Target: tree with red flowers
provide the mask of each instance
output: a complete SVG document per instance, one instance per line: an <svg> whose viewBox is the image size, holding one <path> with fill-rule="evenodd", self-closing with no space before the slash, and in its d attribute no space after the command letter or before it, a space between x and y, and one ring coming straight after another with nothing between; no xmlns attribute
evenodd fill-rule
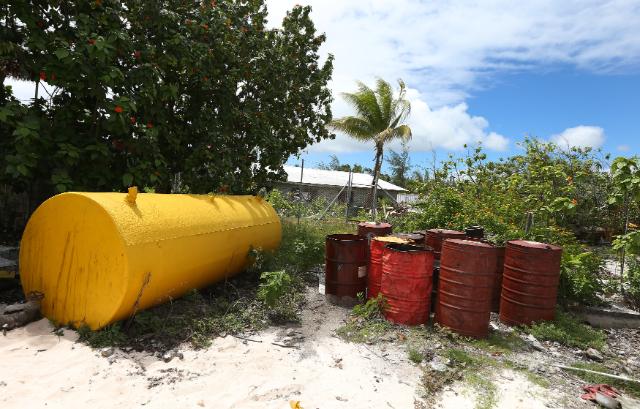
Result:
<svg viewBox="0 0 640 409"><path fill-rule="evenodd" d="M84 2L12 0L1 17L0 64L2 81L5 75L37 83L32 101L15 100L8 86L0 90L0 182L29 191L38 201L57 192L69 190L119 190L133 184L167 193L177 176L193 192L204 193L226 187L231 193L252 192L284 175L282 166L289 156L298 153L310 144L332 136L324 127L331 119L331 94L327 87L332 71L332 57L321 63L318 51L325 37L317 34L309 16L310 8L297 6L287 14L278 30L266 27L267 10L263 0L203 2L170 0L153 2L104 0Z"/></svg>

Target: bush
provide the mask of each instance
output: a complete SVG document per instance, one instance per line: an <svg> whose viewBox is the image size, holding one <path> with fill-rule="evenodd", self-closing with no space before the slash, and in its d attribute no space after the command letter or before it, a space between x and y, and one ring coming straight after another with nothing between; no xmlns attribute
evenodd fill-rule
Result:
<svg viewBox="0 0 640 409"><path fill-rule="evenodd" d="M590 252L583 252L580 246L572 245L564 248L561 266L561 278L559 290L559 299L561 303L565 303L570 300L592 305L603 303L599 296L603 291L604 284L601 279L601 272L603 268L604 260L597 254Z"/></svg>
<svg viewBox="0 0 640 409"><path fill-rule="evenodd" d="M33 102L23 103L13 98L9 87L0 86L0 181L43 199L52 194L69 190L117 191L133 184L169 193L175 180L181 180L185 189L198 194L219 190L240 193L255 191L284 175L282 163L311 143L333 137L324 126L331 120L331 93L327 87L332 71L332 56L322 62L318 52L326 37L317 34L307 6L295 6L284 17L281 28L267 26L267 10L264 0L245 2L229 0L202 2L175 0L149 1L116 0L44 3L32 0L14 0L3 7L0 43L0 61L10 70L0 72L2 82L6 76L37 83Z"/></svg>
<svg viewBox="0 0 640 409"><path fill-rule="evenodd" d="M274 272L266 272L262 273L260 279L261 281L258 292L258 298L270 307L274 307L284 296L292 290L293 285L293 281L290 275L284 271L276 271Z"/></svg>

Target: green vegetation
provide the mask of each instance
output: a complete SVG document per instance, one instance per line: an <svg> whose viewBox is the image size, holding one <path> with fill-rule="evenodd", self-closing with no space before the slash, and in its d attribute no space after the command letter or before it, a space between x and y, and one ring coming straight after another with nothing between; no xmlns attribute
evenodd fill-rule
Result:
<svg viewBox="0 0 640 409"><path fill-rule="evenodd" d="M616 379L602 375L595 374L579 371L570 371L588 383L603 383L611 385L637 398L640 398L640 384ZM577 362L569 366L605 373L612 373L611 369L607 368L605 365L597 363Z"/></svg>
<svg viewBox="0 0 640 409"><path fill-rule="evenodd" d="M524 329L540 340L554 341L570 347L575 347L583 349L594 348L598 350L602 350L606 342L606 336L603 331L595 329L587 325L583 324L570 314L557 311L555 320L553 321L536 323Z"/></svg>
<svg viewBox="0 0 640 409"><path fill-rule="evenodd" d="M423 356L421 352L416 349L412 348L408 348L407 353L409 360L414 363L417 364L421 363L423 360Z"/></svg>
<svg viewBox="0 0 640 409"><path fill-rule="evenodd" d="M526 343L518 336L514 333L501 333L493 332L485 339L474 339L471 341L471 345L491 353L509 354L509 353L525 349Z"/></svg>
<svg viewBox="0 0 640 409"><path fill-rule="evenodd" d="M383 296L379 295L377 298L373 298L355 306L351 316L346 324L336 330L336 334L342 338L350 342L361 343L373 343L379 341L384 337L388 335L394 326L384 319L383 314L385 303Z"/></svg>
<svg viewBox="0 0 640 409"><path fill-rule="evenodd" d="M264 0L245 2L222 0L201 3L176 0L54 2L50 8L34 0L15 0L3 7L0 29L0 84L8 77L37 82L33 101L23 102L14 98L11 87L0 85L0 183L28 193L35 203L53 194L70 190L117 191L131 185L153 188L158 192L174 191L200 193L215 191L235 193L255 192L283 175L282 163L313 142L333 137L325 126L331 119L331 93L327 86L332 74L332 57L321 59L318 52L326 37L317 34L307 6L293 6L278 28L267 25L267 10Z"/></svg>

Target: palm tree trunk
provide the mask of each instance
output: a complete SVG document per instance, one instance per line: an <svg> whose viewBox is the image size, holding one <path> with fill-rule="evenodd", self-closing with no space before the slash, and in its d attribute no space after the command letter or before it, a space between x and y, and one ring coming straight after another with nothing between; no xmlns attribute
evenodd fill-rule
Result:
<svg viewBox="0 0 640 409"><path fill-rule="evenodd" d="M377 198L378 182L382 163L383 155L383 144L377 142L376 147L376 153L374 171L373 179L372 184L372 202L371 206L372 214L374 221L376 221L377 215Z"/></svg>

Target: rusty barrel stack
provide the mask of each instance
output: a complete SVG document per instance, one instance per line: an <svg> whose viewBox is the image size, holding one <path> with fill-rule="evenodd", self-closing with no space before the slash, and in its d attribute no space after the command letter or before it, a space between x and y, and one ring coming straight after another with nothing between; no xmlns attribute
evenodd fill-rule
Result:
<svg viewBox="0 0 640 409"><path fill-rule="evenodd" d="M326 237L325 260L325 294L333 297L333 301L342 302L353 302L357 297L358 293L364 293L367 283L367 239L354 234L334 234Z"/></svg>
<svg viewBox="0 0 640 409"><path fill-rule="evenodd" d="M385 318L394 322L407 325L415 325L428 323L430 309L430 299L432 287L433 253L423 247L413 245L397 243L392 243L385 246L383 254L381 292L387 303L385 311Z"/></svg>
<svg viewBox="0 0 640 409"><path fill-rule="evenodd" d="M382 276L383 254L385 246L391 243L410 244L404 239L392 236L385 236L381 237L375 237L371 239L367 272L367 298L376 298L380 292Z"/></svg>
<svg viewBox="0 0 640 409"><path fill-rule="evenodd" d="M447 239L442 246L438 300L436 311L436 320L439 324L450 328L463 335L481 338L488 336L488 330L496 266L496 248L489 244L477 241L454 239Z"/></svg>
<svg viewBox="0 0 640 409"><path fill-rule="evenodd" d="M543 243L521 240L514 240L507 243L505 257L500 308L500 320L509 325L528 325L534 322L554 319L560 273L560 265L562 253L561 247Z"/></svg>

